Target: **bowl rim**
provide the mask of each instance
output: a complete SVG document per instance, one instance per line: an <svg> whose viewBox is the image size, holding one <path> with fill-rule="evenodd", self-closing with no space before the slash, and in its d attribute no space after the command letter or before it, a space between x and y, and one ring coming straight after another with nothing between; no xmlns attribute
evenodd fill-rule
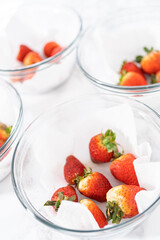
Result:
<svg viewBox="0 0 160 240"><path fill-rule="evenodd" d="M59 55L60 56L65 53L68 53L68 49L69 51L76 43L80 37L82 30L82 28L83 24L82 19L80 15L77 10L76 10L70 6L64 5L58 5L58 6L53 3L49 2L50 5L54 4L54 8L51 10L55 11L59 10L59 11L63 10L72 12L75 18L76 17L79 22L79 26L77 35L75 37L68 46L64 48L59 52L53 56L51 57L49 57L37 63L23 67L13 68L9 69L5 68L7 69L0 68L0 73L19 73L21 70L21 74L23 74L23 71L27 70L31 70L30 69L34 71L34 68L45 65L46 64L51 62L52 64L56 63L52 60L59 59ZM17 7L19 7L23 5L32 5L33 7L33 3L29 2L31 3L24 3ZM39 6L39 4L43 5L45 3L41 2L37 5ZM34 3L35 7L37 4L35 3ZM46 4L45 5L46 7Z"/></svg>
<svg viewBox="0 0 160 240"><path fill-rule="evenodd" d="M146 91L144 90L154 89L158 87L160 87L160 83L151 84L140 86L122 86L108 83L101 80L95 77L87 71L81 60L82 56L81 58L80 56L83 50L82 51L79 49L83 49L83 41L88 33L92 31L103 25L108 21L115 17L115 15L121 15L124 16L126 12L133 12L133 9L123 8L125 9L121 9L118 13L114 11L112 14L108 14L108 16L95 23L90 25L83 33L81 37L81 40L78 46L77 47L76 56L76 60L78 65L80 69L87 78L92 81L93 84L98 85L98 86L103 88L104 87L108 88L109 91L113 91L114 92L118 90L119 90L119 93L125 93L120 90L136 91L141 90ZM140 14L141 14L141 11L145 9L149 11L149 8L145 7L146 8L142 7L138 8L134 8L134 12ZM150 93L148 92L126 92L126 94L139 94L144 93L142 94ZM158 5L157 6L160 10L160 5ZM155 89L160 92L160 88L159 90Z"/></svg>
<svg viewBox="0 0 160 240"><path fill-rule="evenodd" d="M8 150L11 147L15 140L18 132L21 126L23 118L23 105L20 95L17 90L16 90L12 84L3 79L0 79L0 85L10 89L15 93L16 97L17 98L20 105L19 108L18 116L17 120L14 124L10 135L8 139L5 142L0 148L0 158L2 158Z"/></svg>
<svg viewBox="0 0 160 240"><path fill-rule="evenodd" d="M56 111L59 107L64 106L68 104L72 104L75 100L79 100L84 98L85 97L90 97L97 96L97 94L93 93L89 94L85 94L59 104L53 105L55 106L50 107L44 112L42 113L36 118L32 121L22 134L18 142L14 151L12 159L11 172L11 178L13 187L16 194L23 207L36 219L40 222L49 227L53 229L57 229L65 232L72 233L89 233L93 233L106 232L110 230L117 230L120 228L124 228L132 223L137 219L138 219L146 213L147 213L155 206L157 207L158 203L160 200L160 196L158 196L156 200L147 208L144 211L133 217L128 219L127 221L110 227L92 230L79 230L62 227L58 225L55 224L47 219L35 209L28 198L25 193L21 192L21 190L18 185L16 179L14 172L16 155L18 148L21 143L22 139L25 138L25 135L28 130L35 122L48 113L52 111ZM98 96L101 97L108 97L125 99L130 101L131 102L135 102L148 109L156 118L160 120L160 115L152 108L146 104L136 99L131 98L133 97L119 95L111 94L99 93Z"/></svg>

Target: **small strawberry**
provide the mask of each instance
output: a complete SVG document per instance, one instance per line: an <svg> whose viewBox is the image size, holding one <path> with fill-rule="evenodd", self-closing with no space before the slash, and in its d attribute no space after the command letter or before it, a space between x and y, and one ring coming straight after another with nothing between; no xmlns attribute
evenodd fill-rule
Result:
<svg viewBox="0 0 160 240"><path fill-rule="evenodd" d="M60 46L58 43L54 42L48 42L44 47L44 49L43 50L46 57L50 57L54 55L51 55L53 50L56 48L59 48Z"/></svg>
<svg viewBox="0 0 160 240"><path fill-rule="evenodd" d="M81 194L92 199L96 200L100 202L105 202L106 198L106 194L111 187L111 186L107 178L102 174L98 172L92 172L92 170L90 169L84 170L84 175L81 177L77 176L76 180L74 182L77 187L77 188Z"/></svg>
<svg viewBox="0 0 160 240"><path fill-rule="evenodd" d="M132 185L120 185L114 187L107 192L107 197L106 195L107 200L106 207L106 211L107 219L108 221L112 219L112 223L120 223L121 219L124 218L129 218L133 217L139 213L135 199L136 194L140 191L145 189L138 186Z"/></svg>
<svg viewBox="0 0 160 240"><path fill-rule="evenodd" d="M122 76L125 71L125 73L130 72L136 72L140 74L144 77L142 70L133 62L128 62L124 61L121 68L120 73Z"/></svg>
<svg viewBox="0 0 160 240"><path fill-rule="evenodd" d="M160 52L158 51L153 50L153 48L149 49L145 47L144 46L144 51L148 54L145 56L137 56L136 59L137 62L140 62L142 70L146 73L149 74L154 74L159 71L160 71Z"/></svg>
<svg viewBox="0 0 160 240"><path fill-rule="evenodd" d="M151 74L151 84L160 83L160 71L159 71L155 74Z"/></svg>
<svg viewBox="0 0 160 240"><path fill-rule="evenodd" d="M49 56L54 56L55 55L64 49L60 46L56 46L58 47L53 48L51 52L51 55Z"/></svg>
<svg viewBox="0 0 160 240"><path fill-rule="evenodd" d="M42 61L42 59L38 53L34 52L30 52L24 57L23 62L25 66L34 64L38 62Z"/></svg>
<svg viewBox="0 0 160 240"><path fill-rule="evenodd" d="M51 201L47 201L44 205L45 206L53 206L56 212L57 210L58 212L58 209L62 201L62 200L66 200L71 201L78 202L78 198L75 190L72 186L65 186L67 187L62 187L57 190L53 195L51 199Z"/></svg>
<svg viewBox="0 0 160 240"><path fill-rule="evenodd" d="M23 62L25 56L30 52L32 52L32 50L28 47L25 45L20 45L19 47L19 51L17 56L17 60Z"/></svg>
<svg viewBox="0 0 160 240"><path fill-rule="evenodd" d="M104 214L96 204L91 200L87 199L84 199L79 202L84 205L85 205L92 214L98 224L100 228L102 228L108 224L107 220Z"/></svg>
<svg viewBox="0 0 160 240"><path fill-rule="evenodd" d="M7 127L5 124L0 124L0 139L2 143L4 141L5 142L8 138L10 135L12 128L12 126Z"/></svg>
<svg viewBox="0 0 160 240"><path fill-rule="evenodd" d="M85 167L77 158L72 155L71 155L66 158L66 162L64 166L64 175L65 179L69 184L73 184L75 179L76 179L76 175L81 176L83 176Z"/></svg>
<svg viewBox="0 0 160 240"><path fill-rule="evenodd" d="M113 176L120 181L125 183L126 184L131 185L135 185L139 186L138 180L136 174L133 163L136 158L132 154L128 153L128 154L123 155L113 161L110 166L110 170Z"/></svg>
<svg viewBox="0 0 160 240"><path fill-rule="evenodd" d="M93 162L100 163L109 162L112 158L116 158L120 156L122 154L118 152L117 143L115 142L116 136L116 135L112 130L108 129L105 134L99 134L91 138L89 145L89 148L91 159Z"/></svg>
<svg viewBox="0 0 160 240"><path fill-rule="evenodd" d="M147 82L145 78L140 74L136 72L129 72L127 73L123 73L125 74L121 75L120 81L118 85L123 86L140 86L147 85Z"/></svg>

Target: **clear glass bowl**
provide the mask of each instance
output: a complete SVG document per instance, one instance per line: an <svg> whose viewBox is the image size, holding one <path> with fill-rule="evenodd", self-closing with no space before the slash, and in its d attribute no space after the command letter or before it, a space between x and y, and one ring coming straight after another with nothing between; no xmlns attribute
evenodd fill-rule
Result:
<svg viewBox="0 0 160 240"><path fill-rule="evenodd" d="M89 81L98 87L108 91L120 94L135 95L143 95L156 92L160 90L160 83L143 86L127 87L129 86L121 86L117 85L120 77L119 72L123 61L133 61L137 55L144 55L143 47L154 47L154 49L160 50L160 31L159 27L160 21L160 5L156 6L149 6L134 8L128 8L123 10L119 10L107 16L101 21L88 28L83 35L77 51L77 60L80 68Z"/></svg>
<svg viewBox="0 0 160 240"><path fill-rule="evenodd" d="M12 156L14 149L15 144L16 144L22 121L23 109L21 99L18 93L13 86L5 81L1 80L0 81L0 105L1 113L0 122L5 124L8 126L13 126L12 129L11 133L9 137L6 141L0 148L0 181L2 181L10 172L11 166Z"/></svg>
<svg viewBox="0 0 160 240"><path fill-rule="evenodd" d="M49 109L32 123L25 132L16 147L13 158L12 165L12 179L14 188L18 198L26 210L31 213L36 219L44 224L48 228L47 231L42 232L42 234L49 234L54 240L54 230L58 230L59 232L81 238L92 239L104 239L124 233L124 234L131 230L148 217L159 204L160 200L160 197L156 199L150 207L140 214L118 225L112 225L106 229L95 230L91 231L83 230L75 230L61 227L50 220L42 210L44 202L53 194L53 189L56 189L60 179L63 179L63 170L62 165L64 165L66 156L74 153L76 146L79 146L79 140L82 136L81 135L91 130L87 128L80 122L90 117L94 111L94 113L105 110L111 107L127 102L130 106L134 115L137 132L137 136L138 142L148 141L150 143L153 153L150 161L159 161L160 150L159 146L160 130L160 120L158 114L144 104L131 98L128 98L121 96L101 94L93 94L80 97ZM79 138L77 136L77 132L80 133ZM51 191L47 188L51 185ZM66 184L65 179L64 181L64 187Z"/></svg>
<svg viewBox="0 0 160 240"><path fill-rule="evenodd" d="M76 53L75 48L78 42L82 28L82 23L81 18L75 10L69 7L64 6L56 6L54 2L45 3L44 1L40 3L21 3L11 9L8 9L7 16L7 20L3 26L0 25L1 34L0 39L0 49L1 53L0 60L0 76L13 83L16 88L19 92L35 94L48 92L64 83L70 76L75 65ZM25 66L16 60L16 57L18 53L20 44L24 44L40 54L44 60L35 64ZM64 49L52 57L46 58L43 52L43 48L46 43L51 41L55 41L60 44ZM4 13L3 8L0 12L2 17Z"/></svg>

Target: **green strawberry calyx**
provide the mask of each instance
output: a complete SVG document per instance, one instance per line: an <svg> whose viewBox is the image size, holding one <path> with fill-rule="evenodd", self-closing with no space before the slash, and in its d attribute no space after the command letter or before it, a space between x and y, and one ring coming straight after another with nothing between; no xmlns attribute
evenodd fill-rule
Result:
<svg viewBox="0 0 160 240"><path fill-rule="evenodd" d="M126 70L122 70L122 72L119 80L118 85L120 85L123 79L127 72Z"/></svg>
<svg viewBox="0 0 160 240"><path fill-rule="evenodd" d="M92 174L92 169L88 167L87 166L84 170L83 176L79 176L78 174L75 174L76 178L73 180L73 184L78 188L78 186L79 182L85 178L89 175Z"/></svg>
<svg viewBox="0 0 160 240"><path fill-rule="evenodd" d="M10 134L12 130L12 126L10 126L5 129L5 130L8 135L10 135Z"/></svg>
<svg viewBox="0 0 160 240"><path fill-rule="evenodd" d="M110 129L109 129L104 133L106 134L102 134L102 141L103 145L108 149L106 150L110 153L111 152L113 152L113 159L110 160L112 161L117 158L121 156L124 152L123 148L122 151L122 152L121 154L118 150L118 149L117 145L121 146L115 142L116 138L116 134Z"/></svg>
<svg viewBox="0 0 160 240"><path fill-rule="evenodd" d="M155 74L151 74L151 84L153 84L157 83L156 79L156 75Z"/></svg>
<svg viewBox="0 0 160 240"><path fill-rule="evenodd" d="M147 54L151 53L154 49L152 46L150 49L146 47L143 48L143 49ZM135 60L138 64L139 63L142 61L143 57L142 55L138 55Z"/></svg>
<svg viewBox="0 0 160 240"><path fill-rule="evenodd" d="M56 201L50 201L50 200L45 203L44 206L54 206L56 212L57 211L58 211L59 208L61 204L62 200L74 201L76 198L76 196L74 195L70 197L67 196L62 193L64 192L58 192L58 197Z"/></svg>
<svg viewBox="0 0 160 240"><path fill-rule="evenodd" d="M117 201L108 201L106 204L106 211L107 221L110 221L112 218L112 223L114 223L119 224L121 220L124 215L124 213L121 209L116 202Z"/></svg>

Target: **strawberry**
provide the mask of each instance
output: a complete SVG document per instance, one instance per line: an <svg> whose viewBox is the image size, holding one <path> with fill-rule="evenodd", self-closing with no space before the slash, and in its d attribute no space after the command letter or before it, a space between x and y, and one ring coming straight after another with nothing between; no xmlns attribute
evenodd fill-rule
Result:
<svg viewBox="0 0 160 240"><path fill-rule="evenodd" d="M111 189L111 186L107 178L102 174L98 172L92 172L92 171L89 167L86 171L86 169L84 170L84 174L82 177L77 175L77 177L75 181L74 182L77 187L77 188L81 194L92 199L94 199L100 202L105 202L106 198L106 194L109 189Z"/></svg>
<svg viewBox="0 0 160 240"><path fill-rule="evenodd" d="M142 70L133 62L128 62L124 61L121 68L120 73L122 76L124 73L131 72L136 72L140 74L144 77Z"/></svg>
<svg viewBox="0 0 160 240"><path fill-rule="evenodd" d="M122 217L123 218L129 218L133 217L139 213L135 199L136 194L140 191L145 189L138 186L132 185L120 185L114 187L107 192L107 197L106 195L107 200L106 207L106 211L107 219L108 221L112 219L112 223L120 223Z"/></svg>
<svg viewBox="0 0 160 240"><path fill-rule="evenodd" d="M58 47L59 48L60 47L58 43L54 42L48 42L44 47L44 49L43 50L46 57L50 57L54 55L51 55L51 54L53 50L53 49Z"/></svg>
<svg viewBox="0 0 160 240"><path fill-rule="evenodd" d="M98 224L100 228L102 228L108 224L107 220L104 214L96 204L91 200L87 199L84 199L79 202L84 205L85 205L92 214Z"/></svg>
<svg viewBox="0 0 160 240"><path fill-rule="evenodd" d="M12 128L12 126L7 127L5 124L0 124L0 138L1 142L5 142L8 138L10 135Z"/></svg>
<svg viewBox="0 0 160 240"><path fill-rule="evenodd" d="M65 186L67 187L62 187L57 190L52 196L51 201L47 201L44 205L45 206L53 206L56 212L57 210L58 212L58 208L59 208L62 201L63 200L67 200L71 201L78 202L78 198L75 190L72 186Z"/></svg>
<svg viewBox="0 0 160 240"><path fill-rule="evenodd" d="M136 86L147 85L147 82L145 78L140 74L136 72L129 72L127 73L123 73L125 74L121 75L120 81L118 85L123 86Z"/></svg>
<svg viewBox="0 0 160 240"><path fill-rule="evenodd" d="M101 163L108 162L113 158L119 157L122 154L118 152L117 143L115 142L116 136L116 135L112 130L108 129L105 134L99 134L91 138L89 145L90 156L92 161L97 163Z"/></svg>
<svg viewBox="0 0 160 240"><path fill-rule="evenodd" d="M110 170L113 176L120 181L125 183L126 184L131 185L135 185L139 186L138 180L136 175L133 163L136 158L135 157L135 156L129 153L124 155L123 155L113 161L110 166Z"/></svg>
<svg viewBox="0 0 160 240"><path fill-rule="evenodd" d="M38 53L31 51L33 52L30 52L24 57L23 62L25 66L34 64L38 62L42 61L42 59Z"/></svg>
<svg viewBox="0 0 160 240"><path fill-rule="evenodd" d="M153 46L151 49L149 49L145 47L144 46L144 51L148 54L145 56L137 56L136 59L137 62L140 62L142 70L146 73L149 74L154 74L159 71L160 71L160 52L158 51L153 50Z"/></svg>
<svg viewBox="0 0 160 240"><path fill-rule="evenodd" d="M64 176L66 181L70 184L74 184L74 180L76 179L76 175L81 176L83 176L85 167L77 158L72 155L71 155L66 158L66 162L64 166Z"/></svg>
<svg viewBox="0 0 160 240"><path fill-rule="evenodd" d="M160 71L159 71L155 74L151 74L151 84L160 83Z"/></svg>
<svg viewBox="0 0 160 240"><path fill-rule="evenodd" d="M60 46L56 46L58 47L53 48L51 52L50 56L54 56L55 55L64 49Z"/></svg>
<svg viewBox="0 0 160 240"><path fill-rule="evenodd" d="M32 52L32 50L28 47L25 45L20 45L19 47L19 51L17 56L17 60L23 62L24 57L30 52Z"/></svg>

